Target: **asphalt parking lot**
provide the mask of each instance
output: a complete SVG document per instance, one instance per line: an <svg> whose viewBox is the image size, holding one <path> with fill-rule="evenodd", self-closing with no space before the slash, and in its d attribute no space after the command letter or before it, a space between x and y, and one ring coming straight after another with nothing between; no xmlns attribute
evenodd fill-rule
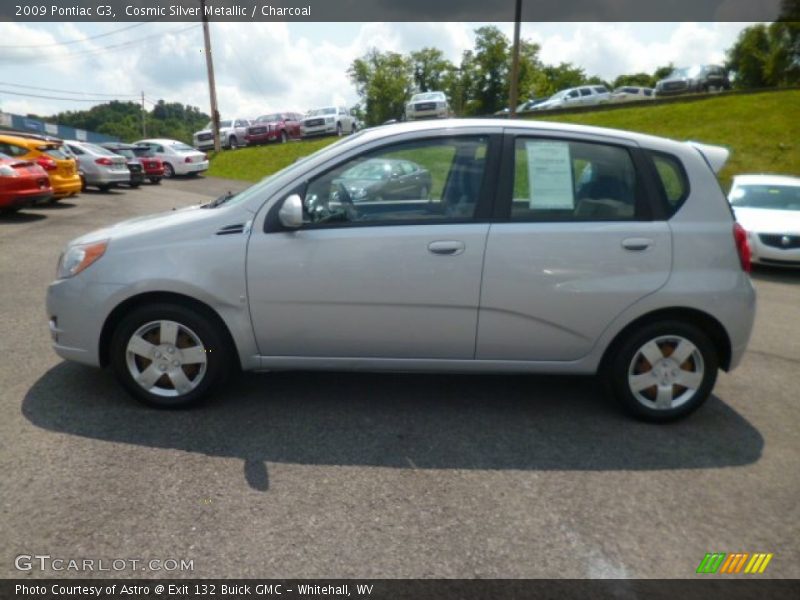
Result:
<svg viewBox="0 0 800 600"><path fill-rule="evenodd" d="M721 376L712 399L688 420L663 427L631 421L601 397L592 378L289 373L245 375L231 383L226 394L200 409L180 412L153 411L132 401L106 372L63 362L51 351L44 302L60 250L69 240L89 230L130 217L192 204L244 186L240 183L200 178L168 181L134 191L94 193L0 219L0 451L0 577L86 576L93 573L15 570L14 561L19 554L43 554L61 558L193 560L194 571L167 573L172 577L408 577L481 578L612 577L691 578L706 552L769 552L775 555L763 577L800 578L800 434L800 273L761 269L753 275L760 296L753 342L739 370ZM159 577L164 572L126 570L96 576Z"/></svg>

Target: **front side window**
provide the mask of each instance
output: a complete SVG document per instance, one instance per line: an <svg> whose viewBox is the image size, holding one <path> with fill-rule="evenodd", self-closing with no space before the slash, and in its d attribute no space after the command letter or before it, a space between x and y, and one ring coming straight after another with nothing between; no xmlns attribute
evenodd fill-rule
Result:
<svg viewBox="0 0 800 600"><path fill-rule="evenodd" d="M386 223L391 224L467 220L474 217L478 203L484 172L488 138L484 136L441 138L396 144L351 159L309 182L304 196L304 221L311 226Z"/></svg>
<svg viewBox="0 0 800 600"><path fill-rule="evenodd" d="M514 184L510 219L522 221L616 221L635 220L640 212L637 200L636 170L628 150L622 147L603 144L535 138L520 138L516 140Z"/></svg>

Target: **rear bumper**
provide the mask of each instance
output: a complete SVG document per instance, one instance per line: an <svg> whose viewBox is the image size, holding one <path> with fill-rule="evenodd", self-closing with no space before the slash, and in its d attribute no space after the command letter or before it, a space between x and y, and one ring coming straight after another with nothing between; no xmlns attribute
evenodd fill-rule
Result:
<svg viewBox="0 0 800 600"><path fill-rule="evenodd" d="M92 173L85 173L84 177L85 177L87 185L105 185L119 183L126 183L130 181L131 175L127 168L126 171L112 171Z"/></svg>
<svg viewBox="0 0 800 600"><path fill-rule="evenodd" d="M52 199L53 195L52 190L44 191L37 189L29 191L18 191L0 195L0 209L5 208L12 208L25 207L45 203Z"/></svg>
<svg viewBox="0 0 800 600"><path fill-rule="evenodd" d="M65 183L53 183L53 198L62 198L76 194L80 192L82 188L82 183L79 176L76 175L75 180Z"/></svg>

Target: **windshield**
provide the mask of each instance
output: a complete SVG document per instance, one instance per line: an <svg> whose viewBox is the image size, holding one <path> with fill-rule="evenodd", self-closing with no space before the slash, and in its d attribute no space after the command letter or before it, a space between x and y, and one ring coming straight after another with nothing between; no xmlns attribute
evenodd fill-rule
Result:
<svg viewBox="0 0 800 600"><path fill-rule="evenodd" d="M231 120L223 120L225 121L220 121L220 128L229 128L233 125ZM209 130L213 129L212 128L213 124L212 122L208 122L204 129Z"/></svg>
<svg viewBox="0 0 800 600"><path fill-rule="evenodd" d="M133 149L134 154L138 157L154 157L155 155L151 148L147 147L137 147Z"/></svg>
<svg viewBox="0 0 800 600"><path fill-rule="evenodd" d="M793 186L789 185L740 185L733 189L730 196L732 206L740 207L795 211L800 211L800 185Z"/></svg>
<svg viewBox="0 0 800 600"><path fill-rule="evenodd" d="M256 120L258 122L273 122L281 120L281 114L270 114L266 115L259 116Z"/></svg>
<svg viewBox="0 0 800 600"><path fill-rule="evenodd" d="M136 158L135 154L134 154L133 150L125 148L121 148L121 149L114 150L115 153L124 157L132 159Z"/></svg>
<svg viewBox="0 0 800 600"><path fill-rule="evenodd" d="M308 116L314 116L323 115L336 114L336 107L330 107L328 108L324 108L311 110L308 114Z"/></svg>
<svg viewBox="0 0 800 600"><path fill-rule="evenodd" d="M681 68L673 70L669 77L672 78L676 78L687 77L689 72L689 68Z"/></svg>
<svg viewBox="0 0 800 600"><path fill-rule="evenodd" d="M411 99L412 102L421 101L425 101L436 100L441 101L445 99L444 94L440 92L432 92L428 93L423 93L414 95Z"/></svg>
<svg viewBox="0 0 800 600"><path fill-rule="evenodd" d="M187 144L180 142L176 142L172 144L172 148L178 151L185 152L195 152L196 150L192 147L187 145Z"/></svg>

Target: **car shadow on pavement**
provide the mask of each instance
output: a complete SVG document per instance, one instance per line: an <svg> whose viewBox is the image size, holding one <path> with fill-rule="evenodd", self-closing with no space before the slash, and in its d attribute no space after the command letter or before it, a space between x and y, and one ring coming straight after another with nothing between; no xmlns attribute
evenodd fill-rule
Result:
<svg viewBox="0 0 800 600"><path fill-rule="evenodd" d="M764 444L763 436L744 418L715 396L686 420L664 425L645 424L628 418L603 397L594 378L567 377L324 373L298 372L242 375L230 381L223 394L192 410L164 411L143 407L122 391L109 372L64 362L47 371L30 389L23 400L22 413L31 423L47 430L106 441L243 459L245 476L252 489L265 490L269 487L267 462L313 465L357 465L417 469L558 470L600 471L722 468L749 464L759 460Z"/></svg>
<svg viewBox="0 0 800 600"><path fill-rule="evenodd" d="M25 210L57 210L74 208L76 206L74 203L61 201L56 201L43 204L39 204L28 208Z"/></svg>
<svg viewBox="0 0 800 600"><path fill-rule="evenodd" d="M753 267L751 274L751 278L757 281L764 281L778 283L800 284L800 268L784 268L759 265Z"/></svg>
<svg viewBox="0 0 800 600"><path fill-rule="evenodd" d="M25 212L0 213L0 225L10 225L38 221L47 218L45 215ZM22 210L30 210L30 206L28 208Z"/></svg>

